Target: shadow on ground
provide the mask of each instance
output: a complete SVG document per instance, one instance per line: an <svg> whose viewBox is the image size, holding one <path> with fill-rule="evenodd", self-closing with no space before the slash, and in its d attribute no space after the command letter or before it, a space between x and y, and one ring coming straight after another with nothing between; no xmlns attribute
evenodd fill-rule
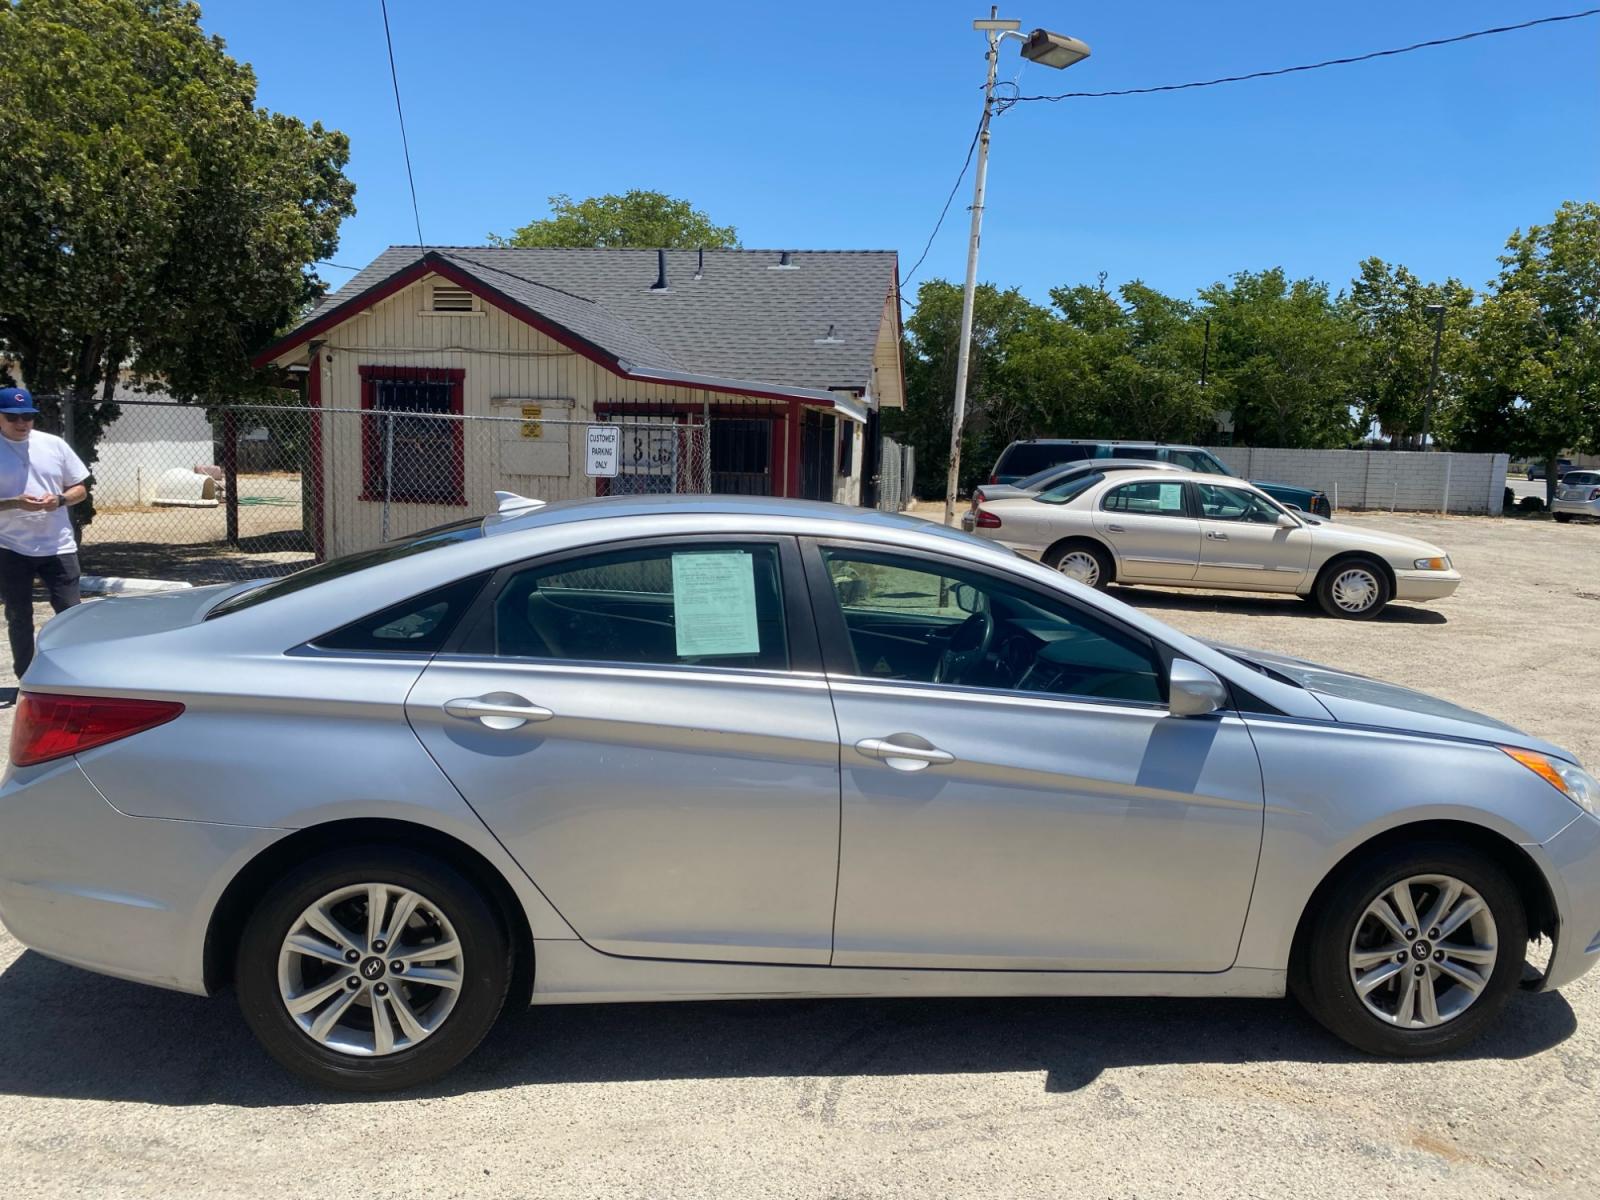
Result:
<svg viewBox="0 0 1600 1200"><path fill-rule="evenodd" d="M1328 616L1316 604L1292 595L1253 595L1157 590L1141 587L1117 586L1110 594L1125 602L1145 610L1232 613L1243 615L1271 615L1330 621L1340 619ZM1405 602L1395 602L1368 621L1375 625L1444 625L1448 619L1441 613Z"/></svg>
<svg viewBox="0 0 1600 1200"><path fill-rule="evenodd" d="M407 1099L566 1083L758 1077L875 1076L1044 1071L1044 1091L1069 1092L1088 1086L1106 1069L1132 1065L1274 1061L1330 1064L1363 1060L1286 1001L1147 999L818 1000L606 1005L531 1008L508 1015L467 1063L438 1084L388 1098ZM376 1099L323 1092L288 1077L254 1042L229 995L205 1000L93 975L26 952L0 976L0 1023L6 1044L0 1059L0 1094L172 1104L218 1104L255 1107ZM1572 1009L1558 993L1517 993L1507 1014L1460 1059L1518 1059L1547 1051L1569 1037L1577 1025Z"/></svg>
<svg viewBox="0 0 1600 1200"><path fill-rule="evenodd" d="M87 574L110 577L153 578L200 584L228 582L287 574L311 564L314 556L308 539L299 532L289 531L242 538L235 547L224 543L87 542L80 550L81 568Z"/></svg>

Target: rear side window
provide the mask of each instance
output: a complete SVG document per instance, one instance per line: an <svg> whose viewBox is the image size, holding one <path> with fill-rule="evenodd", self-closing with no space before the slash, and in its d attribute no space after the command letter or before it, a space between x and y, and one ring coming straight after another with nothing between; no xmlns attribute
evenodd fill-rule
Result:
<svg viewBox="0 0 1600 1200"><path fill-rule="evenodd" d="M458 581L393 605L314 640L311 645L323 650L387 653L438 653L487 581L487 574Z"/></svg>
<svg viewBox="0 0 1600 1200"><path fill-rule="evenodd" d="M1102 501L1102 510L1137 514L1181 517L1186 515L1183 494L1183 485L1180 481L1171 483L1151 480L1126 484L1108 491Z"/></svg>
<svg viewBox="0 0 1600 1200"><path fill-rule="evenodd" d="M738 545L720 542L630 549L588 555L524 569L508 579L495 600L488 629L475 632L473 640L497 656L656 665L699 665L776 670L789 668L778 548L771 544Z"/></svg>
<svg viewBox="0 0 1600 1200"><path fill-rule="evenodd" d="M1019 477L1028 476L1059 464L1089 458L1092 454L1092 447L1085 445L1074 445L1054 443L1020 442L1011 444L1002 454L995 473L1001 475Z"/></svg>

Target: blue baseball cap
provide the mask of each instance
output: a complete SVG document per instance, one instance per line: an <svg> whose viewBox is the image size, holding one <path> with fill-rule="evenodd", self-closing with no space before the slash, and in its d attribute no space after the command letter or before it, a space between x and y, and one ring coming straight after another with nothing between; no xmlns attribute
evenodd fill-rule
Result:
<svg viewBox="0 0 1600 1200"><path fill-rule="evenodd" d="M35 405L30 392L26 389L18 387L0 388L0 414L12 413L38 414L39 410Z"/></svg>

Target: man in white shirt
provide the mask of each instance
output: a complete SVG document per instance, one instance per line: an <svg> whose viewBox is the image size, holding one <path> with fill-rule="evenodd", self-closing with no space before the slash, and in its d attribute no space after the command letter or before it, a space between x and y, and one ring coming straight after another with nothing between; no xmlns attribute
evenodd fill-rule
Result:
<svg viewBox="0 0 1600 1200"><path fill-rule="evenodd" d="M56 613L80 603L78 548L66 508L87 498L88 469L64 439L33 429L38 410L26 388L0 388L0 584L16 676L20 679L34 657L33 582L36 576L43 581Z"/></svg>

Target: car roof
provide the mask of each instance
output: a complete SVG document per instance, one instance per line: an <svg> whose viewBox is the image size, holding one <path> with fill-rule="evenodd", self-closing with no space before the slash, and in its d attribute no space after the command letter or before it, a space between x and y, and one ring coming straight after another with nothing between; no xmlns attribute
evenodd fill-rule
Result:
<svg viewBox="0 0 1600 1200"><path fill-rule="evenodd" d="M1187 450L1202 450L1206 448L1194 444L1184 443L1171 443L1156 441L1095 438L1087 439L1034 438L1018 439L1010 443L1007 448L1019 445L1076 445L1169 448Z"/></svg>

